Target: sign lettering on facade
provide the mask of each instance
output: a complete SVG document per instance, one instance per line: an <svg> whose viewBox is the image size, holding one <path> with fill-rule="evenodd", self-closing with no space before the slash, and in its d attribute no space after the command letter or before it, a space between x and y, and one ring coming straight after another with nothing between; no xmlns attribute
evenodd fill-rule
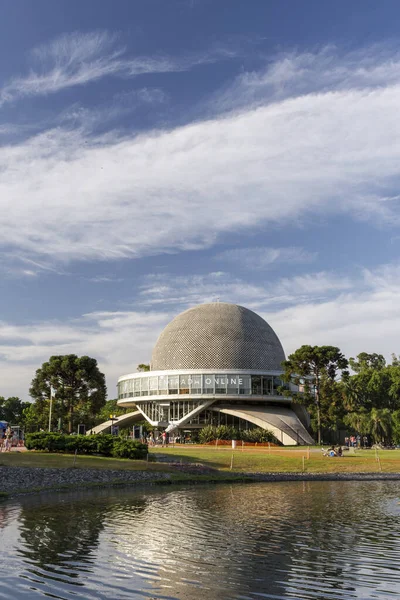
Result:
<svg viewBox="0 0 400 600"><path fill-rule="evenodd" d="M243 385L243 379L239 377L214 376L205 377L205 385L214 385L212 384L224 386L227 385L232 386ZM194 383L190 377L188 380L188 385Z"/></svg>

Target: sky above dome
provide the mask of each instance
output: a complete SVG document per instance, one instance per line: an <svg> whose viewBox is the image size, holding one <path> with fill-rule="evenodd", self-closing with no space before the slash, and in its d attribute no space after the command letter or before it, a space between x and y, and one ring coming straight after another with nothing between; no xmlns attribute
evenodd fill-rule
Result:
<svg viewBox="0 0 400 600"><path fill-rule="evenodd" d="M159 332L176 314L196 304L217 300L241 304L259 313L274 328L288 354L303 344L333 344L351 357L360 352L400 353L400 194L400 40L398 30L400 6L397 0L337 2L285 0L168 0L86 0L80 4L68 0L3 0L0 24L0 311L1 395L18 395L26 400L34 371L53 354L77 353L95 356L107 377L109 397L115 397L116 379L149 359Z"/></svg>

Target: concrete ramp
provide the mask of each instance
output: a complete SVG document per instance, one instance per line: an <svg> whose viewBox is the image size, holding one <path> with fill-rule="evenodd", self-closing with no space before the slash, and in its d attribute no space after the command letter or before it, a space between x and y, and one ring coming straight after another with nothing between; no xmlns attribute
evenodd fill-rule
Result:
<svg viewBox="0 0 400 600"><path fill-rule="evenodd" d="M298 417L291 408L280 406L253 407L242 405L234 408L230 406L221 405L211 409L244 419L258 426L271 431L278 440L284 445L313 445L314 441L303 425Z"/></svg>
<svg viewBox="0 0 400 600"><path fill-rule="evenodd" d="M107 431L107 429L110 429L112 425L117 425L120 427L124 427L128 425L132 424L138 421L143 421L144 417L140 411L136 411L128 413L119 416L115 419L113 421L109 420L96 426L93 428L87 431L86 435L102 433Z"/></svg>

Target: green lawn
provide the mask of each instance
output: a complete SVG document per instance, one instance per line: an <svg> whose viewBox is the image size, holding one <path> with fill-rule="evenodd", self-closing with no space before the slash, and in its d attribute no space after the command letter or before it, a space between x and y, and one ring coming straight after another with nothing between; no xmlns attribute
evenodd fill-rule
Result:
<svg viewBox="0 0 400 600"><path fill-rule="evenodd" d="M37 452L12 452L8 453L2 452L0 455L0 466L42 467L43 468L70 468L75 466L77 468L94 468L124 470L133 470L166 471L172 470L168 466L162 463L153 463L140 460L118 459L105 457L87 456L77 456L75 461L74 455L62 454L56 454Z"/></svg>
<svg viewBox="0 0 400 600"><path fill-rule="evenodd" d="M173 448L152 448L150 452L174 457L176 461L200 463L221 470L230 470L233 455L233 470L237 472L302 472L304 456L304 471L313 473L380 472L400 472L400 450L378 451L379 461L377 461L374 450L363 450L357 451L353 454L346 454L341 458L332 458L324 457L320 449L311 448L308 456L307 448L285 448L273 449L269 452L267 448L259 449L250 448L243 451L239 448L232 452L230 448L199 447L187 445Z"/></svg>
<svg viewBox="0 0 400 600"><path fill-rule="evenodd" d="M341 458L328 458L323 456L320 449L311 448L308 455L308 448L273 448L269 452L268 448L239 448L233 451L228 447L203 447L187 445L165 448L150 448L150 454L161 454L175 462L190 463L199 463L221 471L230 470L233 455L233 472L302 472L304 459L304 471L313 473L400 472L400 450L378 451L378 462L374 450L360 450L353 454L346 454ZM32 467L79 468L123 469L158 471L173 471L173 468L162 462L152 462L89 456L78 456L70 455L35 452L13 452L11 453L0 453L0 465Z"/></svg>

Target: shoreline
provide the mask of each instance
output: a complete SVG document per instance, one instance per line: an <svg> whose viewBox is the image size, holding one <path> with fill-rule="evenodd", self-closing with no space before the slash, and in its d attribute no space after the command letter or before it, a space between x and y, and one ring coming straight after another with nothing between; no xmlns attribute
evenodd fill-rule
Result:
<svg viewBox="0 0 400 600"><path fill-rule="evenodd" d="M230 483L261 483L290 482L301 481L305 482L322 481L400 481L400 472L327 473L273 472L254 473L248 472L227 472L221 471L205 472L200 469L180 470L173 472L110 470L74 468L15 467L10 466L0 466L0 473L2 481L0 495L0 501L33 494L72 491L76 489L87 489L157 485L188 485Z"/></svg>

